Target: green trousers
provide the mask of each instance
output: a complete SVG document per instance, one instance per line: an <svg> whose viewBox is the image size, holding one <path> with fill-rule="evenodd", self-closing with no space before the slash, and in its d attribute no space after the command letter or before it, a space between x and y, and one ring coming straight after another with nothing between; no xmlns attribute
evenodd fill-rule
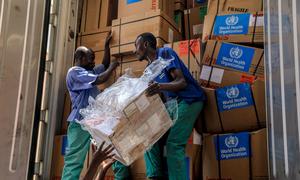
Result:
<svg viewBox="0 0 300 180"><path fill-rule="evenodd" d="M90 145L90 134L86 131L82 130L80 124L73 122L71 122L68 127L67 137L68 141L68 144L66 154L64 158L64 167L62 176L62 180L79 180L80 175L83 167L87 152L88 152Z"/></svg>
<svg viewBox="0 0 300 180"><path fill-rule="evenodd" d="M186 180L188 176L187 176L185 160L185 148L188 140L192 132L194 124L197 118L203 107L203 102L197 102L190 104L188 104L182 101L178 105L178 118L165 137L162 138L150 149L145 153L146 173L148 178L152 178L157 177L162 178L166 176L165 171L163 165L163 157L166 156L167 164L167 169L168 175L169 180ZM128 177L129 173L129 168L125 166L118 162L116 162L113 166L114 171L116 180L124 180ZM165 146L165 154L163 154L164 150Z"/></svg>

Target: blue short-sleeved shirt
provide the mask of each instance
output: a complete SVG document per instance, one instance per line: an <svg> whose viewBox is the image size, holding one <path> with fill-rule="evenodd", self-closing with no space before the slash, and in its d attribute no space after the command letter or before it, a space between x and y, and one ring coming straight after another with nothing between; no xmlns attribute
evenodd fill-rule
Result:
<svg viewBox="0 0 300 180"><path fill-rule="evenodd" d="M66 80L67 88L69 92L72 104L72 109L70 114L67 120L70 121L81 120L82 116L80 115L79 110L88 106L88 99L91 95L94 99L100 92L100 90L96 86L92 84L97 78L97 76L105 71L105 68L103 64L100 65L96 67L92 71L88 71L85 69L81 67L75 66L69 69L67 75Z"/></svg>
<svg viewBox="0 0 300 180"><path fill-rule="evenodd" d="M160 75L155 78L155 81L159 83L168 83L173 81L173 79L170 73L170 70L175 69L180 69L182 72L184 76L187 83L187 87L184 89L178 92L163 91L164 96L168 99L177 98L186 102L190 104L191 103L198 101L204 101L205 99L205 94L197 82L192 76L188 69L173 50L173 49L166 47L162 48L159 48L157 52L157 57L162 57L162 59L160 60L167 59L165 60L170 59L174 56L174 59L169 66L168 66L164 69Z"/></svg>

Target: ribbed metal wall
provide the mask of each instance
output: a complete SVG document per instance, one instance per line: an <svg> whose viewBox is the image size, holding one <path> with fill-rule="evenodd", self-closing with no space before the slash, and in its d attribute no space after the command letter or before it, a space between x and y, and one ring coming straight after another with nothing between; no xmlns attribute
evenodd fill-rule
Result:
<svg viewBox="0 0 300 180"><path fill-rule="evenodd" d="M299 131L300 127L300 93L299 68L300 12L300 0L264 0L265 14L265 60L267 99L267 106L269 145L269 163L271 179L284 179L295 180L300 179L300 135Z"/></svg>

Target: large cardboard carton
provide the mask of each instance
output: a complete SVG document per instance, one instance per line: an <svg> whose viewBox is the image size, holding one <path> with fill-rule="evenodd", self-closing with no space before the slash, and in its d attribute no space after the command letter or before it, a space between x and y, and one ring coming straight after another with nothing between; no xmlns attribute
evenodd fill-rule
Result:
<svg viewBox="0 0 300 180"><path fill-rule="evenodd" d="M118 0L85 0L83 4L81 17L80 32L91 32L98 31L99 29L111 26L112 20L117 18L117 13L116 9L118 4Z"/></svg>
<svg viewBox="0 0 300 180"><path fill-rule="evenodd" d="M264 23L264 16L262 12L258 12L256 13L247 13L231 14L221 13L218 15L213 14L209 14L205 16L202 41L205 42L208 40L220 40L228 42L238 43L253 44L264 44L264 31L263 27Z"/></svg>
<svg viewBox="0 0 300 180"><path fill-rule="evenodd" d="M120 66L118 67L116 71L117 75L118 78L126 73L130 73L128 74L131 75L135 77L140 77L143 73L145 69L148 64L148 62L146 61L142 61L136 60L136 59L132 61L128 61L127 59L122 59Z"/></svg>
<svg viewBox="0 0 300 180"><path fill-rule="evenodd" d="M250 0L252 1L246 0L209 0L208 3L208 14L215 14L227 12L238 13L243 13L254 12L263 11L263 1L261 0Z"/></svg>
<svg viewBox="0 0 300 180"><path fill-rule="evenodd" d="M224 68L224 69L233 70L245 73L252 75L260 75L262 78L264 75L264 64L260 62L262 62L264 58L264 51L263 49L246 46L239 45L237 44L227 43L219 41L209 40L207 43L205 52L204 53L202 63L206 65Z"/></svg>
<svg viewBox="0 0 300 180"><path fill-rule="evenodd" d="M233 71L217 67L207 66L208 65L204 65L201 67L201 71L200 78L199 82L201 86L215 89L218 88L246 82L252 84L253 84L258 77L254 75L250 75L246 73L236 72L238 71Z"/></svg>
<svg viewBox="0 0 300 180"><path fill-rule="evenodd" d="M188 68L193 76L198 82L200 74L201 54L202 47L201 40L199 39L191 39L193 40L188 40L175 42L171 44L165 45L173 49Z"/></svg>
<svg viewBox="0 0 300 180"><path fill-rule="evenodd" d="M192 9L188 9L184 11L185 27L185 38L188 39L202 38L203 28L204 19L207 12L207 8L206 6L204 7L197 7Z"/></svg>
<svg viewBox="0 0 300 180"><path fill-rule="evenodd" d="M92 49L93 51L98 52L103 51L105 48L105 42L107 35L108 37L109 31L112 29L109 27L105 28L102 28L98 30L91 33L89 32L83 32L79 34L77 41L78 41L78 45L85 46Z"/></svg>
<svg viewBox="0 0 300 180"><path fill-rule="evenodd" d="M67 147L68 143L67 139L67 135L57 135L59 136L55 136L54 141L53 153L52 160L51 175L51 179L54 180L60 180L62 175L64 164L64 157L67 152ZM92 150L92 148L91 147L89 151L86 156L86 157L82 171L80 175L80 178L83 178L91 162L93 153Z"/></svg>
<svg viewBox="0 0 300 180"><path fill-rule="evenodd" d="M174 14L174 0L167 0L169 1L163 0L119 0L118 11L118 18L126 17L131 16L138 16L145 13L145 12L152 11L162 11L171 18L173 18Z"/></svg>
<svg viewBox="0 0 300 180"><path fill-rule="evenodd" d="M210 180L220 179L225 180L226 179L234 180L238 180L262 178L267 179L268 175L268 163L267 140L266 129L261 129L261 130L250 132L246 132L227 134L209 135L204 137L203 162L203 179Z"/></svg>
<svg viewBox="0 0 300 180"><path fill-rule="evenodd" d="M207 101L204 110L203 109L204 117L205 131L209 133L214 133L235 132L249 130L253 130L261 128L266 126L265 111L264 105L263 101L259 99L264 95L264 88L261 86L265 83L260 81L262 80L258 80L251 86L247 83L243 83L216 89L207 88L203 88L206 93L207 97ZM252 89L256 91L254 96ZM261 107L261 111L257 109Z"/></svg>
<svg viewBox="0 0 300 180"><path fill-rule="evenodd" d="M169 18L163 13L159 11L149 12L142 14L138 16L125 17L114 20L112 25L113 37L111 41L111 55L118 56L122 54L132 54L135 49L135 45L134 44L137 36L145 32L151 32L157 39L157 45L160 47L167 43L180 40L181 39L181 35L176 24L175 24L174 20Z"/></svg>
<svg viewBox="0 0 300 180"><path fill-rule="evenodd" d="M121 119L112 130L109 134L105 133L95 126L91 126L89 130L92 134L93 138L98 142L105 141L110 144L114 145L116 155L116 159L126 165L130 165L136 160L143 155L145 151L163 136L173 124L168 113L164 104L158 95L148 97L144 91L143 93L129 103L122 111L122 115Z"/></svg>

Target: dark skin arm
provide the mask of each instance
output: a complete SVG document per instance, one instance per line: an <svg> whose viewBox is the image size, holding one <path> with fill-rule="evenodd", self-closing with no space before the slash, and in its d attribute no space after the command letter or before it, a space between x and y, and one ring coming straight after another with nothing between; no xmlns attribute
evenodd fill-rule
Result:
<svg viewBox="0 0 300 180"><path fill-rule="evenodd" d="M107 70L99 75L98 76L96 80L91 84L96 85L98 85L106 82L110 77L115 69L118 67L119 64L116 60L111 63L110 64Z"/></svg>
<svg viewBox="0 0 300 180"><path fill-rule="evenodd" d="M99 174L98 179L99 180L104 180L105 178L105 176L108 170L116 160L112 159L109 159L109 160L105 162L105 163L102 167Z"/></svg>
<svg viewBox="0 0 300 180"><path fill-rule="evenodd" d="M83 179L84 180L90 180L94 178L96 174L100 164L104 161L108 159L110 159L115 155L110 153L115 149L110 145L103 150L102 149L104 145L104 143L103 142L97 151L94 155L94 157L86 174ZM106 171L102 171L101 170L102 174L107 172L107 168ZM103 175L99 175L104 177L105 175L105 174Z"/></svg>
<svg viewBox="0 0 300 180"><path fill-rule="evenodd" d="M110 41L112 37L112 32L109 32L108 36L106 37L104 54L103 58L102 63L105 67L105 69L108 69L110 64L111 58L110 50L109 45Z"/></svg>
<svg viewBox="0 0 300 180"><path fill-rule="evenodd" d="M187 83L181 70L179 69L171 69L170 72L171 75L174 80L172 82L166 83L160 83L154 82L150 84L147 90L147 94L151 96L157 93L158 93L163 90L168 91L177 92L187 87Z"/></svg>

